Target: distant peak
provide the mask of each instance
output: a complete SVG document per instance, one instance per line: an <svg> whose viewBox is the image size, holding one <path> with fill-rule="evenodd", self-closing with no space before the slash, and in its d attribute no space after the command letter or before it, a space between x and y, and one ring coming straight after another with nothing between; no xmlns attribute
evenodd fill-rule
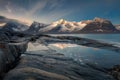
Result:
<svg viewBox="0 0 120 80"><path fill-rule="evenodd" d="M96 17L92 20L94 21L99 22L109 21L107 20L102 18Z"/></svg>
<svg viewBox="0 0 120 80"><path fill-rule="evenodd" d="M61 19L53 23L58 24L66 24L64 23L69 22L63 19Z"/></svg>
<svg viewBox="0 0 120 80"><path fill-rule="evenodd" d="M37 25L41 25L45 23L40 23L36 21L35 20L32 24L33 26Z"/></svg>
<svg viewBox="0 0 120 80"><path fill-rule="evenodd" d="M34 21L33 24L38 24L39 22Z"/></svg>
<svg viewBox="0 0 120 80"><path fill-rule="evenodd" d="M60 19L59 21L66 21L64 19Z"/></svg>
<svg viewBox="0 0 120 80"><path fill-rule="evenodd" d="M104 18L95 17L94 20L98 19L102 19Z"/></svg>
<svg viewBox="0 0 120 80"><path fill-rule="evenodd" d="M60 23L64 23L66 21L64 19L60 19L59 22Z"/></svg>

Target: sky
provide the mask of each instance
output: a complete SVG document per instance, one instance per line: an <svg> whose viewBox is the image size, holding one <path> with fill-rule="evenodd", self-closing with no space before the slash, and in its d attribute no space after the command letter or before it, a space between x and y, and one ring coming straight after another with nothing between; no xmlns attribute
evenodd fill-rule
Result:
<svg viewBox="0 0 120 80"><path fill-rule="evenodd" d="M95 18L93 17L98 17L108 19L112 21L112 23L116 24L120 24L120 0L0 0L0 15L5 16L9 18L13 18L18 19L24 21L29 21L27 22L36 21L43 23L50 23L57 20L62 19L64 19L70 21L74 21L89 20Z"/></svg>

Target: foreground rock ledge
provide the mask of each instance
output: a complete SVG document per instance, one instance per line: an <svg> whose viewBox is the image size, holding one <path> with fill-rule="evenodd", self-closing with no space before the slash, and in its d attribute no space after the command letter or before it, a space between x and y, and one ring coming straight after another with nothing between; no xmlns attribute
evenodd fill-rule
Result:
<svg viewBox="0 0 120 80"><path fill-rule="evenodd" d="M81 65L75 62L71 59L64 57L65 56L59 53L53 52L55 51L46 50L44 51L39 51L39 54L33 54L33 52L29 53L26 53L21 56L21 60L20 60L18 65L12 70L7 73L4 79L5 80L115 80L114 78L106 73L96 69L94 69L86 65Z"/></svg>

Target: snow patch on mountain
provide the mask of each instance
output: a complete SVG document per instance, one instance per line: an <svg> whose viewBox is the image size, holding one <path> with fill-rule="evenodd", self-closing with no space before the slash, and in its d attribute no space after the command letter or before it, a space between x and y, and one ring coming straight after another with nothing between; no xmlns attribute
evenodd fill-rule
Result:
<svg viewBox="0 0 120 80"><path fill-rule="evenodd" d="M120 30L120 25L115 25L116 29L119 30Z"/></svg>

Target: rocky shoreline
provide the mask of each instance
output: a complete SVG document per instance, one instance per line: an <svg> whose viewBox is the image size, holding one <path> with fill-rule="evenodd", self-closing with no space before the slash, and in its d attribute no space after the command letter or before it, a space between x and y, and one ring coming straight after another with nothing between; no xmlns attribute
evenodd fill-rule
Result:
<svg viewBox="0 0 120 80"><path fill-rule="evenodd" d="M65 36L59 37L58 35L58 37L46 35L28 36L23 37L17 36L12 36L14 35L8 37L7 35L2 33L1 35L0 33L0 42L1 40L0 47L0 74L3 79L1 78L0 80L120 80L120 70L118 65L116 68L116 66L110 69L102 69L88 64L84 65L78 63L74 61L70 58L66 57L62 54L52 50L48 49L44 50L40 50L36 53L33 51L27 51L29 41L30 42L39 42L40 46L42 44L46 45L45 46L51 42L63 42L76 43L76 44L90 47L94 47L98 48L111 50L116 52L120 52L120 48L112 44L104 43L93 40L81 38L73 37L72 36L66 37ZM18 39L27 40L24 42L19 42L20 40L13 41L14 37L17 37Z"/></svg>

